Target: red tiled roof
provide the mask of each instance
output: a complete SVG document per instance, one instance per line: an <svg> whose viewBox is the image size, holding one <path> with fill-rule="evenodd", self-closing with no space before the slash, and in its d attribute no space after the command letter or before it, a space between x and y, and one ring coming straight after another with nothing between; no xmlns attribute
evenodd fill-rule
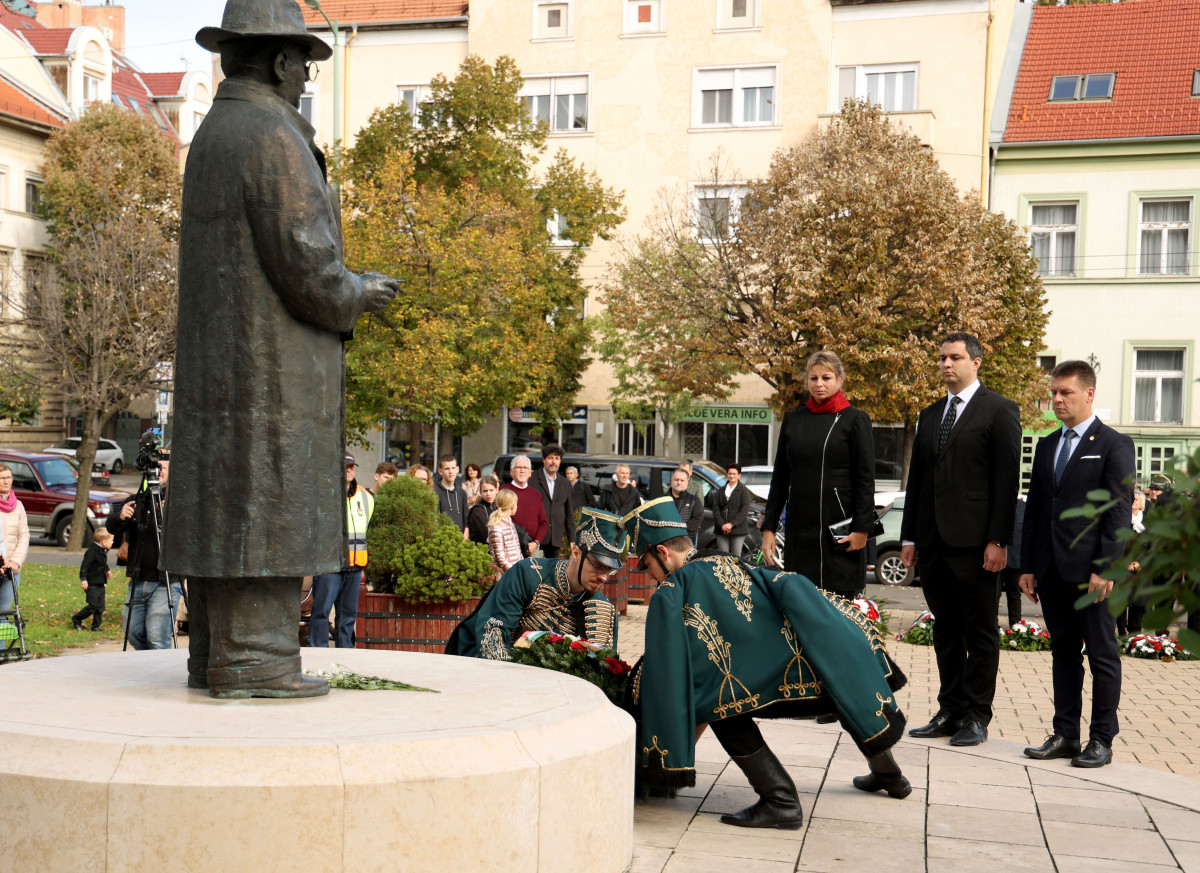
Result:
<svg viewBox="0 0 1200 873"><path fill-rule="evenodd" d="M1004 143L1200 135L1200 98L1191 97L1193 70L1200 68L1200 0L1139 0L1123 3L1035 8L1013 92ZM1116 73L1112 99L1048 102L1053 77L1091 73Z"/></svg>
<svg viewBox="0 0 1200 873"><path fill-rule="evenodd" d="M65 121L62 117L47 110L39 104L31 99L7 81L0 79L0 113L36 123L60 128L65 126Z"/></svg>
<svg viewBox="0 0 1200 873"><path fill-rule="evenodd" d="M20 31L33 47L37 53L57 55L65 53L74 28L42 28L40 29L27 29Z"/></svg>
<svg viewBox="0 0 1200 873"><path fill-rule="evenodd" d="M6 4L0 2L0 24L14 33L27 33L31 30L45 30L44 26L34 18L13 12Z"/></svg>
<svg viewBox="0 0 1200 873"><path fill-rule="evenodd" d="M339 22L339 26L356 23L410 21L461 17L467 14L468 3L464 0L323 0L321 7L329 18ZM324 18L316 11L303 4L302 9L306 23L310 27L328 28Z"/></svg>
<svg viewBox="0 0 1200 873"><path fill-rule="evenodd" d="M159 97L173 97L179 95L185 72L171 72L169 73L144 73L140 74L141 79L152 94Z"/></svg>

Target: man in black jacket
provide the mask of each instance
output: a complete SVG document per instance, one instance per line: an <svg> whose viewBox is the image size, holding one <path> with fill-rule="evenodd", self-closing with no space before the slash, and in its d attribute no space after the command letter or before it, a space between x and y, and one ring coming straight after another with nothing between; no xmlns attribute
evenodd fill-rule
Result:
<svg viewBox="0 0 1200 873"><path fill-rule="evenodd" d="M698 541L699 531L703 520L704 508L700 498L688 490L689 477L686 471L682 469L676 469L672 474L670 482L670 493L681 518L687 529L687 535L695 545Z"/></svg>
<svg viewBox="0 0 1200 873"><path fill-rule="evenodd" d="M106 520L106 529L115 535L123 535L128 547L126 570L129 582L128 604L124 614L129 645L136 650L172 648L174 642L172 633L174 597L169 591L167 574L159 569L158 530L152 506L152 493L144 488L125 500ZM169 472L169 462L163 459L160 463L160 483L165 496Z"/></svg>
<svg viewBox="0 0 1200 873"><path fill-rule="evenodd" d="M1020 587L1036 603L1040 597L1051 641L1054 702L1053 733L1041 747L1027 747L1024 754L1035 759L1071 757L1073 766L1095 768L1110 763L1112 741L1118 731L1117 714L1121 685L1121 666L1115 636L1115 620L1105 603L1114 583L1098 575L1122 556L1124 549L1118 533L1130 525L1135 455L1132 439L1101 423L1092 411L1096 380L1094 369L1085 361L1065 361L1050 371L1054 413L1064 428L1038 441L1035 452L1023 534ZM1102 489L1118 499L1099 519L1061 517L1064 510L1085 505L1090 492ZM1090 740L1085 749L1080 749L1084 643L1093 680ZM1074 604L1085 589L1095 600L1081 611Z"/></svg>
<svg viewBox="0 0 1200 873"><path fill-rule="evenodd" d="M572 498L572 485L565 477L558 474L563 454L562 446L555 444L548 444L542 448L543 467L532 475L530 484L540 494L550 528L540 549L547 559L559 559L564 536L573 541L575 532L574 513L576 508Z"/></svg>
<svg viewBox="0 0 1200 873"><path fill-rule="evenodd" d="M903 563L909 568L920 561L920 575L928 606L935 616L934 645L940 680L938 711L927 725L910 731L910 735L923 738L951 736L951 745L970 746L985 742L991 717L999 658L998 622L998 574L1007 563L1007 545L1011 545L1019 481L1020 416L1017 404L985 388L978 379L983 347L971 333L949 333L941 345L938 366L949 395L920 412L908 481L901 534Z"/></svg>

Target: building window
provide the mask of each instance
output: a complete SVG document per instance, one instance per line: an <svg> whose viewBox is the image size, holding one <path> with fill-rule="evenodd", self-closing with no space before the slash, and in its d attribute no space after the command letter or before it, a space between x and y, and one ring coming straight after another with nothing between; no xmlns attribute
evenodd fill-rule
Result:
<svg viewBox="0 0 1200 873"><path fill-rule="evenodd" d="M1195 97L1200 95L1200 69L1195 69L1193 73L1191 96Z"/></svg>
<svg viewBox="0 0 1200 873"><path fill-rule="evenodd" d="M759 0L719 0L719 16L717 26L725 29L748 28L758 26L758 6Z"/></svg>
<svg viewBox="0 0 1200 873"><path fill-rule="evenodd" d="M569 234L569 227L566 217L555 211L552 216L548 219L546 224L548 233L550 237L550 245L558 247L566 247L574 245Z"/></svg>
<svg viewBox="0 0 1200 873"><path fill-rule="evenodd" d="M1133 422L1183 424L1184 349L1135 349L1133 369Z"/></svg>
<svg viewBox="0 0 1200 873"><path fill-rule="evenodd" d="M25 211L30 214L35 215L40 215L40 193L43 182L43 179L27 176L25 184Z"/></svg>
<svg viewBox="0 0 1200 873"><path fill-rule="evenodd" d="M1032 252L1039 262L1038 274L1045 276L1072 276L1076 274L1076 245L1078 229L1077 219L1078 203L1061 203L1057 204L1032 204L1030 214L1030 235Z"/></svg>
<svg viewBox="0 0 1200 873"><path fill-rule="evenodd" d="M316 95L312 92L306 92L301 95L300 100L299 112L307 122L315 127L316 123L315 103Z"/></svg>
<svg viewBox="0 0 1200 873"><path fill-rule="evenodd" d="M552 132L578 132L588 130L588 99L589 81L587 75L526 80L522 93L522 100L532 119L547 124Z"/></svg>
<svg viewBox="0 0 1200 873"><path fill-rule="evenodd" d="M51 275L51 267L47 258L43 255L25 253L23 257L23 299L22 303L23 315L26 320L35 322L40 319L43 311L43 302Z"/></svg>
<svg viewBox="0 0 1200 873"><path fill-rule="evenodd" d="M696 72L695 112L695 125L699 127L771 125L777 123L775 108L775 86L778 69L774 66L700 70Z"/></svg>
<svg viewBox="0 0 1200 873"><path fill-rule="evenodd" d="M655 454L655 425L653 421L643 422L617 421L617 444L616 455L638 455L651 456ZM644 431L639 434L639 427Z"/></svg>
<svg viewBox="0 0 1200 873"><path fill-rule="evenodd" d="M83 99L85 104L90 104L100 100L101 81L99 78L85 74L83 77Z"/></svg>
<svg viewBox="0 0 1200 873"><path fill-rule="evenodd" d="M1049 97L1050 101L1111 99L1115 83L1115 73L1094 74L1053 77Z"/></svg>
<svg viewBox="0 0 1200 873"><path fill-rule="evenodd" d="M1189 260L1191 199L1174 200L1144 200L1140 202L1139 247L1139 275L1183 275L1189 272Z"/></svg>
<svg viewBox="0 0 1200 873"><path fill-rule="evenodd" d="M571 37L571 2L537 0L534 5L534 39L542 40L559 39L567 39Z"/></svg>
<svg viewBox="0 0 1200 873"><path fill-rule="evenodd" d="M206 117L206 113L197 112L193 112L193 133L198 130Z"/></svg>
<svg viewBox="0 0 1200 873"><path fill-rule="evenodd" d="M662 0L624 0L625 4L624 12L623 31L626 34L663 33Z"/></svg>
<svg viewBox="0 0 1200 873"><path fill-rule="evenodd" d="M1048 374L1057 364L1057 357L1054 355L1039 355L1037 358L1038 367Z"/></svg>
<svg viewBox="0 0 1200 873"><path fill-rule="evenodd" d="M748 187L737 185L704 185L695 187L695 203L697 235L702 243L712 243L733 238L740 204L748 192Z"/></svg>
<svg viewBox="0 0 1200 873"><path fill-rule="evenodd" d="M1136 474L1138 482L1145 486L1154 474L1169 474L1172 469L1172 463L1178 453L1182 451L1182 446L1176 443L1160 443L1138 440L1135 444L1136 466Z"/></svg>
<svg viewBox="0 0 1200 873"><path fill-rule="evenodd" d="M879 106L885 111L911 111L917 108L917 94L918 64L891 64L887 65L851 66L838 67L838 80L837 111L849 99L867 100Z"/></svg>

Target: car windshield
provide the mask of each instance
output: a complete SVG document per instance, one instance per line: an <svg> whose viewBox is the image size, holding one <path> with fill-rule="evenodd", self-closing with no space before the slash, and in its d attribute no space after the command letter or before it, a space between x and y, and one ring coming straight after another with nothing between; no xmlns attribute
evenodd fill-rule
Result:
<svg viewBox="0 0 1200 873"><path fill-rule="evenodd" d="M65 486L75 486L77 479L75 473L67 462L62 459L37 460L34 464L46 488L51 488Z"/></svg>
<svg viewBox="0 0 1200 873"><path fill-rule="evenodd" d="M54 444L51 448L60 449L76 449L79 441L77 438L66 438Z"/></svg>
<svg viewBox="0 0 1200 873"><path fill-rule="evenodd" d="M741 481L747 485L770 485L773 473L767 471L743 471Z"/></svg>

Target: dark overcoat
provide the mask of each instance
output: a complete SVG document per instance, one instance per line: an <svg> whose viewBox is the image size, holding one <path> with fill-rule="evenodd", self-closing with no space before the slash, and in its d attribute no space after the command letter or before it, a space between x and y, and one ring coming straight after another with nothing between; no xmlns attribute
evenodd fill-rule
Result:
<svg viewBox="0 0 1200 873"><path fill-rule="evenodd" d="M185 168L180 248L178 325L171 475L161 566L182 575L216 578L294 576L335 572L345 563L344 384L343 347L366 303L361 280L343 266L339 202L325 178L324 158L313 142L314 130L297 111L265 86L244 80L222 81L211 110L192 142Z"/></svg>
<svg viewBox="0 0 1200 873"><path fill-rule="evenodd" d="M854 551L835 551L828 526L853 517L852 529L857 532L869 532L873 521L874 487L874 454L870 420L866 413L851 406L836 414L815 414L805 406L786 414L782 425L762 529L775 531L785 506L787 510L784 568L805 576L822 589L853 597L863 589L866 549Z"/></svg>

